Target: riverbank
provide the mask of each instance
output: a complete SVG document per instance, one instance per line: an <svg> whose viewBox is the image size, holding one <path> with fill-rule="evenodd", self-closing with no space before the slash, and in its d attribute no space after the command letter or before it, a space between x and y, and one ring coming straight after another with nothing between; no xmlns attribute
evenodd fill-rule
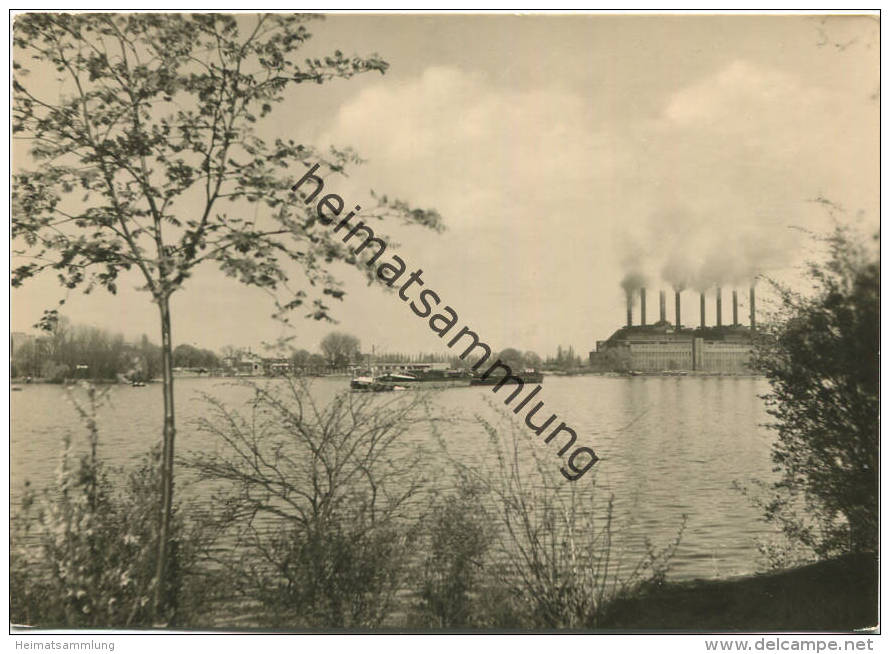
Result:
<svg viewBox="0 0 890 654"><path fill-rule="evenodd" d="M568 370L542 370L545 376L567 377L578 376L623 377L634 377L638 376L653 377L720 377L743 378L762 378L763 374L750 372L728 372L697 370L638 371L632 370L623 372L583 369Z"/></svg>
<svg viewBox="0 0 890 654"><path fill-rule="evenodd" d="M878 565L875 555L852 555L776 572L744 576L731 579L676 582L636 589L630 596L615 600L607 605L595 628L581 630L587 633L673 633L843 632L870 631L878 625ZM262 607L221 606L220 614L211 629L261 629L264 619ZM405 620L406 606L387 624L370 632L436 632L427 627L421 629ZM534 630L532 625L512 624L480 630L486 632ZM455 630L462 633L474 632L478 629L464 627Z"/></svg>
<svg viewBox="0 0 890 654"><path fill-rule="evenodd" d="M617 600L610 604L600 623L600 630L621 632L746 632L827 631L846 632L874 628L878 623L878 561L875 555L853 555L778 572L723 580L701 580L669 583L646 589L634 596Z"/></svg>
<svg viewBox="0 0 890 654"><path fill-rule="evenodd" d="M26 378L17 377L9 379L12 387L45 384L60 386L67 386L83 382L87 382L96 385L126 385L130 383L122 381L118 379L90 379L82 378L54 379L38 377L39 378ZM158 381L160 380L148 380L148 382ZM21 390L21 388L14 388L14 390Z"/></svg>
<svg viewBox="0 0 890 654"><path fill-rule="evenodd" d="M61 386L67 386L78 383L85 382L97 385L131 385L133 382L123 379L99 379L77 378L55 379L38 377L32 378L15 377L10 379L10 385L20 387L29 385L46 384ZM222 374L210 373L201 373L186 371L174 371L174 380L187 379L234 379L241 380L274 379L280 376L262 374L258 375L235 373ZM352 377L349 373L332 373L328 374L307 374L302 376L309 378L317 378L324 377L340 379L348 379ZM160 378L142 380L142 384L160 384L164 381Z"/></svg>

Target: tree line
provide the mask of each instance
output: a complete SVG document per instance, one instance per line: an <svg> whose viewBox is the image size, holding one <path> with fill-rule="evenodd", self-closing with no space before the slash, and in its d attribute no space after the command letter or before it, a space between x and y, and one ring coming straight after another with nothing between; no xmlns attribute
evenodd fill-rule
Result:
<svg viewBox="0 0 890 654"><path fill-rule="evenodd" d="M112 380L122 377L135 381L148 381L162 374L161 348L143 335L135 341L129 341L121 334L93 326L72 324L70 319L50 310L38 325L40 335L16 334L11 337L11 377L16 378L30 378L56 382L75 379ZM290 372L322 372L373 363L446 363L454 369L468 368L471 364L455 355L439 353L367 353L362 351L361 340L345 332L334 331L325 336L320 343L318 352L301 349L294 350L287 357L267 357L288 360ZM211 373L223 373L237 367L239 361L254 356L245 348L226 346L218 352L185 342L172 350L173 367ZM507 348L496 354L491 360L501 359L515 371L540 367L575 368L581 364L570 346L567 351L560 347L556 358L548 357L545 362L536 352Z"/></svg>
<svg viewBox="0 0 890 654"><path fill-rule="evenodd" d="M138 341L128 342L123 335L93 326L83 325L72 325L66 317L55 317L44 323L44 328L38 336L13 334L11 338L11 376L37 378L57 382L74 378L102 380L116 379L120 374L132 379L150 379L160 373L160 348L143 335Z"/></svg>
<svg viewBox="0 0 890 654"><path fill-rule="evenodd" d="M11 377L16 378L29 378L57 382L73 379L112 380L122 377L130 381L147 381L161 375L161 348L144 335L134 341L128 341L124 335L94 326L72 324L69 319L54 312L48 312L37 326L41 328L38 335L16 333L11 335ZM222 358L211 350L182 343L173 350L173 363L175 367L194 369L217 370L223 367Z"/></svg>

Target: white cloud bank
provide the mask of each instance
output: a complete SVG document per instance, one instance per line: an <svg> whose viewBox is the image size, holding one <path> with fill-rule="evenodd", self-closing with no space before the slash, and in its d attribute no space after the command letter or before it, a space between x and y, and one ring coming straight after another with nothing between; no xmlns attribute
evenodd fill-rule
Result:
<svg viewBox="0 0 890 654"><path fill-rule="evenodd" d="M555 315L575 338L591 340L590 325L614 326L618 322L619 278L629 269L637 269L664 289L679 281L696 288L717 284L745 286L757 273L775 273L797 262L802 235L795 227L823 229L826 214L809 201L821 195L855 210L877 211L877 106L867 96L806 83L797 75L738 59L664 96L657 115L640 117L571 89L505 89L479 75L452 68L432 67L419 76L397 84L385 79L359 93L334 116L323 142L353 145L370 163L355 174L422 205L438 207L450 228L448 234L405 239L406 248L463 294L463 302L511 341L527 336L530 348L551 337L538 325Z"/></svg>

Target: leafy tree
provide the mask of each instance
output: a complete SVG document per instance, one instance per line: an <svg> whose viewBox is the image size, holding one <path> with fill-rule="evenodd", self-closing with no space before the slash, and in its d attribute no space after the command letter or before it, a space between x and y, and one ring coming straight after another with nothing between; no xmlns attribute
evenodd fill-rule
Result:
<svg viewBox="0 0 890 654"><path fill-rule="evenodd" d="M77 366L86 366L82 375L94 379L114 379L118 373L126 371L132 367L132 362L128 357L128 348L121 334L113 334L96 326L76 325L68 331L65 342L61 343L54 355L55 360L63 364L72 371L78 370Z"/></svg>
<svg viewBox="0 0 890 654"><path fill-rule="evenodd" d="M309 365L309 362L312 355L308 350L302 349L298 349L292 353L290 358L293 366L296 370L301 370Z"/></svg>
<svg viewBox="0 0 890 654"><path fill-rule="evenodd" d="M161 371L161 355L160 348L149 341L147 335L143 334L136 349L136 353L138 357L141 370L141 378L147 380L155 378Z"/></svg>
<svg viewBox="0 0 890 654"><path fill-rule="evenodd" d="M323 338L320 344L320 348L328 363L332 366L337 367L341 367L347 365L361 356L361 347L359 339L352 335L341 332L331 332Z"/></svg>
<svg viewBox="0 0 890 654"><path fill-rule="evenodd" d="M308 366L314 371L319 371L324 369L328 366L325 357L317 353L312 353L307 362Z"/></svg>
<svg viewBox="0 0 890 654"><path fill-rule="evenodd" d="M824 263L810 265L809 274L815 293L805 296L776 283L783 311L756 348L754 362L768 378L772 390L765 398L778 435L772 454L780 479L771 486L771 498L763 504L767 518L780 523L788 536L824 557L851 551L878 551L878 515L879 303L880 291L878 257L841 227L827 239L831 257Z"/></svg>
<svg viewBox="0 0 890 654"><path fill-rule="evenodd" d="M492 361L499 359L508 365L515 372L521 372L525 367L525 360L521 351L514 348L506 348L498 354L497 359L493 359Z"/></svg>
<svg viewBox="0 0 890 654"><path fill-rule="evenodd" d="M527 367L536 368L534 369L540 368L542 364L542 360L540 356L534 351L528 350L523 355L524 360Z"/></svg>
<svg viewBox="0 0 890 654"><path fill-rule="evenodd" d="M43 338L29 338L18 344L16 344L12 352L12 362L16 376L22 376L35 377L40 376L40 370L45 360L49 358L47 339Z"/></svg>
<svg viewBox="0 0 890 654"><path fill-rule="evenodd" d="M175 367L196 368L215 368L219 366L219 360L215 353L209 350L203 349L187 344L181 344L174 349L173 354L173 359Z"/></svg>
<svg viewBox="0 0 890 654"><path fill-rule="evenodd" d="M200 350L194 346L187 344L179 344L173 351L173 365L176 367L192 367L200 356Z"/></svg>
<svg viewBox="0 0 890 654"><path fill-rule="evenodd" d="M575 353L573 346L569 346L568 349L563 349L562 346L558 346L556 358L548 357L547 364L563 370L571 370L581 366L581 359Z"/></svg>
<svg viewBox="0 0 890 654"><path fill-rule="evenodd" d="M39 376L52 383L63 383L69 376L72 371L68 366L51 361L46 361L41 365L39 372Z"/></svg>
<svg viewBox="0 0 890 654"><path fill-rule="evenodd" d="M309 300L304 290L290 290L288 283L297 272L317 291L309 315L317 320L330 318L326 298L342 299L343 289L327 267L337 259L357 264L357 259L290 189L311 161L340 174L359 159L350 149L321 153L287 138L259 138L254 126L284 100L288 89L307 82L321 83L370 71L383 73L388 65L377 56L348 58L338 51L326 58L296 61L295 54L310 36L307 15L262 14L254 17L211 14L62 14L34 13L18 16L13 27L13 137L30 141L34 170L18 170L13 177L11 234L14 242L13 286L44 270L55 271L63 287L116 291L120 274L136 270L160 315L164 416L155 610L161 622L172 502L175 428L170 300L202 263L215 262L227 275L270 292L288 292L288 300L277 303L279 316ZM365 207L364 220L387 215L436 228L440 217L377 195L378 207ZM39 80L55 76L55 97L41 89Z"/></svg>
<svg viewBox="0 0 890 654"><path fill-rule="evenodd" d="M222 359L235 359L241 355L241 350L231 345L227 345L222 347L220 351Z"/></svg>

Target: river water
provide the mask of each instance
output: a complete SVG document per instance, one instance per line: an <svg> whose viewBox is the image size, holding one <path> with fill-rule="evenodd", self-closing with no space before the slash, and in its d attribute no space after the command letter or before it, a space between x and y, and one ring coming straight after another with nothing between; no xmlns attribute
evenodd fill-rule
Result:
<svg viewBox="0 0 890 654"><path fill-rule="evenodd" d="M774 437L762 424L768 420L760 395L768 389L764 379L739 377L547 377L538 398L546 402L538 421L554 412L578 433L578 445L590 445L601 459L588 475L595 473L597 488L614 495L616 523L626 526L620 534L631 549L639 549L644 538L661 547L674 539L685 514L687 525L668 576L675 579L726 577L753 572L761 567L755 539L770 537L776 530L759 520L759 513L733 486L733 481L771 480L770 445ZM85 433L64 387L53 385L27 385L11 395L11 493L14 511L26 478L38 489L52 481L58 464L61 441L66 432L82 445ZM99 411L100 455L114 465L127 464L147 450L158 439L163 409L160 383L141 388L111 387L108 404ZM201 395L207 393L234 407L243 406L251 391L224 379L177 378L177 453L215 449L219 445L189 425L208 408ZM490 455L483 431L470 420L475 415L491 415L491 400L502 401L486 387L445 389L435 394L432 401L441 414L468 418L459 431L450 426L443 435L461 457L481 460ZM346 378L314 379L312 392L324 402L349 386ZM428 432L411 433L411 441L434 441ZM540 444L543 449L552 449L553 467L559 469L556 447Z"/></svg>

